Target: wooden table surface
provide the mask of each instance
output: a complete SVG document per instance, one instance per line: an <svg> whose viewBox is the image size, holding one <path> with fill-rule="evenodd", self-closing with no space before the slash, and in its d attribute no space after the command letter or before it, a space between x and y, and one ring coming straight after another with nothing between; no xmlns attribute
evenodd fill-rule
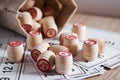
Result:
<svg viewBox="0 0 120 80"><path fill-rule="evenodd" d="M93 15L88 14L76 13L72 18L70 21L70 23L81 22L82 22L87 26L94 27L100 29L109 31L116 32L120 33L120 18L110 17L103 16ZM116 67L118 68L115 68L111 70L106 71L104 74L97 76L85 79L86 80L120 80L120 67Z"/></svg>

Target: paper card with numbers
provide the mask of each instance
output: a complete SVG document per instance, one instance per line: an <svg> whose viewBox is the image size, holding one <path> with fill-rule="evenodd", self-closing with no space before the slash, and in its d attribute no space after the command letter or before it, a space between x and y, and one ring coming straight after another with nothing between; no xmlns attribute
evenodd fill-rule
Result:
<svg viewBox="0 0 120 80"><path fill-rule="evenodd" d="M1 28L0 29L0 38L1 36L0 41L0 80L17 80L21 77L19 77L21 72L22 64L23 63L14 63L10 62L7 58L7 53L6 48L7 50L7 44L9 41L18 40L22 42L24 43L22 44L25 44L25 40L26 41L24 37L19 35L20 34L17 34L11 31ZM25 45L24 46L25 48Z"/></svg>
<svg viewBox="0 0 120 80"><path fill-rule="evenodd" d="M56 73L55 70L53 70L48 73L44 73L38 70L36 66L36 64L32 59L30 55L30 52L26 50L26 38L16 33L6 29L2 28L0 28L0 80L36 80L59 80L76 79L81 79L97 75L104 73L105 70L100 67L100 65L104 65L106 67L113 68L120 65L120 45L120 34L96 29L88 27L87 28L87 33L86 38L94 37L98 38L102 38L106 41L107 47L106 45L105 53L99 56L98 60L93 62L86 62L82 61L82 59L80 55L81 51L79 51L77 56L74 57L74 64L72 69L72 73L68 75L61 75ZM23 61L20 63L11 63L7 58L7 52L6 50L7 46L7 42L11 41L13 40L18 40L22 42L23 42L25 51ZM46 41L52 44L59 44L58 37L57 37L53 39L47 39L44 41ZM67 25L64 28L63 32L70 32L71 26L73 25ZM80 42L80 49L82 45L82 42ZM111 62L113 63L110 63Z"/></svg>
<svg viewBox="0 0 120 80"><path fill-rule="evenodd" d="M47 73L43 73L37 69L37 68L34 61L31 59L30 52L26 50L26 39L23 37L11 31L3 29L4 28L0 28L0 32L3 34L0 34L1 39L0 40L0 53L1 51L0 58L0 80L24 80L22 79L27 80L27 79L32 80L54 80L52 79L57 80L65 80L69 78L74 78L78 79L77 78L81 79L85 74L85 76L88 75L86 70L83 70L81 67L74 65L71 71L72 71L71 75L60 75L55 72L55 70L50 71L52 72ZM14 40L18 40L23 42L25 51L24 58L22 62L20 63L14 63L10 62L7 58L7 54L6 47L7 49L7 44L9 41L13 41ZM99 73L103 72L104 71L100 70L93 73L96 75L99 75L94 73ZM56 41L55 40L53 41L52 42ZM49 40L50 41L51 43L51 40Z"/></svg>
<svg viewBox="0 0 120 80"><path fill-rule="evenodd" d="M20 80L24 80L23 79L27 80L29 76L29 80L61 80L76 79L81 79L93 76L102 74L103 72L104 74L104 70L103 69L99 67L89 70L87 70L81 67L74 65L73 66L72 71L71 69L72 73L68 75L61 75L56 73L55 70L51 70L50 72L46 73L44 73L38 70L35 64L36 64L31 58L28 51L27 53L26 51L26 54L24 58L25 58L24 62L23 63L23 67L21 71Z"/></svg>
<svg viewBox="0 0 120 80"><path fill-rule="evenodd" d="M103 64L103 66L108 68L111 69L115 68L116 67L120 66L120 55L118 55L118 56L110 59Z"/></svg>
<svg viewBox="0 0 120 80"><path fill-rule="evenodd" d="M120 55L120 33L111 32L103 30L96 29L91 27L86 27L87 31L86 29L86 39L93 38L98 38L104 40L106 43L105 52L98 56L98 59L94 61L88 62L83 61L81 55L81 51L83 43L84 42L80 42L79 45L80 50L77 55L77 56L74 57L74 64L85 68L87 69L91 69L97 67L98 67L105 64L106 66L107 62L109 64L109 62L108 62L105 61L111 60L116 57ZM72 26L73 25L69 24L65 27L64 28L61 33L64 32L71 32ZM119 65L119 59L115 61L111 64L115 64L112 66L117 65L115 66ZM58 43L57 41L56 43ZM68 26L70 27L67 27Z"/></svg>
<svg viewBox="0 0 120 80"><path fill-rule="evenodd" d="M105 52L98 56L98 59L94 61L88 62L83 61L81 56L81 52L79 52L77 56L75 56L74 60L74 64L81 66L87 69L89 69L99 66L106 64L104 65L110 64L109 62L110 61L112 61L112 59L115 60L113 59L119 56L120 56L120 34L118 33L111 32L107 31L100 30L88 27L87 26L88 30L87 28L87 33L86 38L98 38L103 39L106 43ZM118 58L112 63L111 64L113 64L112 66L117 65L119 65L119 60ZM106 67L110 67L110 66L106 66ZM81 43L80 43L81 45L83 44Z"/></svg>
<svg viewBox="0 0 120 80"><path fill-rule="evenodd" d="M69 79L67 80L72 79L82 79L94 76L99 75L104 73L105 71L103 68L99 67L88 70L81 67L75 66L73 66L72 73L69 75L65 75L66 79ZM81 72L80 73L80 71L81 71Z"/></svg>
<svg viewBox="0 0 120 80"><path fill-rule="evenodd" d="M81 57L81 52L77 54L79 55L75 56L74 60L74 64L78 65L79 66L83 67L87 69L92 69L92 68L100 66L106 64L104 63L108 64L105 62L116 57L120 55L120 50L116 49L115 48L106 46L105 52L100 55L97 60L88 62L83 61L80 57ZM118 61L117 63L119 63Z"/></svg>

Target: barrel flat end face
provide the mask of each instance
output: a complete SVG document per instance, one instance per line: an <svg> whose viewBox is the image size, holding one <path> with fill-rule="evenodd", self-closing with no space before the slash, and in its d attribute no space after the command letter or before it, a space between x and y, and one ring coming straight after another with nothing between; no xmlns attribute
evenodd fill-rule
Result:
<svg viewBox="0 0 120 80"><path fill-rule="evenodd" d="M24 36L27 36L27 32L22 28L21 27L21 26L18 20L19 20L17 16L18 14L19 16L20 11L22 12L25 10L21 11L21 7L25 5L25 1L24 0L20 0L19 2L19 0L15 0L16 2L15 4L14 0L12 3L11 1L12 8L10 7L7 9L10 10L12 9L12 12L9 13L11 14L4 14L7 13L3 10L1 10L1 7L2 9L4 5L2 4L1 6L0 4L0 14L2 18L2 20L0 17L0 20L3 22L0 22L1 25L4 25L4 27L8 28ZM55 1L54 3L56 4L51 3L49 4L53 4L53 7L55 8L57 16L56 14L56 18L55 21L56 23L58 28L58 32L60 32L64 26L66 22L67 23L68 22L75 12L77 8L74 0L53 0ZM29 6L29 8L33 7L35 2L33 1L35 0L27 0L30 1L27 6ZM34 13L35 10L32 8L33 9L29 12ZM7 20L5 20L9 18L13 19L8 21ZM33 15L33 17L37 16L35 15L37 14ZM56 9L56 5L58 8L59 9ZM8 4L9 3L4 3L4 4ZM17 29L16 27L15 25L17 25ZM13 27L8 26L10 25ZM48 0L47 0L48 2L50 1ZM16 4L17 2L19 4ZM15 13L12 13L13 11ZM40 19L40 14L39 17ZM40 0L36 0L38 1ZM48 8L47 10L49 10ZM27 28L28 30L28 27Z"/></svg>
<svg viewBox="0 0 120 80"><path fill-rule="evenodd" d="M49 72L50 70L51 65L50 64L46 59L41 59L37 61L37 67L40 71L45 72Z"/></svg>
<svg viewBox="0 0 120 80"><path fill-rule="evenodd" d="M8 45L12 47L16 47L21 45L22 43L19 41L12 41L8 42Z"/></svg>

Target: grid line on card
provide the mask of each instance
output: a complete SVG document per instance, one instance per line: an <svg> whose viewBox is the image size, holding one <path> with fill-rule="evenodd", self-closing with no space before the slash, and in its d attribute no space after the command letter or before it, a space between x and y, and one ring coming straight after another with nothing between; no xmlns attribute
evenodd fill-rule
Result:
<svg viewBox="0 0 120 80"><path fill-rule="evenodd" d="M23 60L22 60L19 73L18 80L20 80L20 78L22 70L24 59L26 49L26 45L25 47L24 50Z"/></svg>

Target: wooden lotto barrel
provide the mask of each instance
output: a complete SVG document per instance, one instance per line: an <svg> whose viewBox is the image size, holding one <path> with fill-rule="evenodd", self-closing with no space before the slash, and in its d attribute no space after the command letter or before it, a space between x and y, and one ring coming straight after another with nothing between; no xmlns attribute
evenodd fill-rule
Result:
<svg viewBox="0 0 120 80"><path fill-rule="evenodd" d="M32 7L36 7L37 7L42 10L45 6L46 8L46 4L48 6L52 6L56 12L57 15L56 16L55 21L57 25L58 29L58 32L62 29L67 21L70 20L71 16L75 13L76 9L76 5L74 1L75 0L11 0L13 1L9 0L0 0L0 17L1 15L0 21L0 25L4 27L8 28L24 36L27 36L27 33L22 26L20 20L20 16L22 11L25 11L31 8ZM38 18L40 19L41 18L40 15L36 18L34 19L37 20L38 20ZM36 10L40 12L38 9ZM33 8L32 9L33 12ZM44 2L45 1L47 2ZM39 6L40 5L42 6Z"/></svg>

